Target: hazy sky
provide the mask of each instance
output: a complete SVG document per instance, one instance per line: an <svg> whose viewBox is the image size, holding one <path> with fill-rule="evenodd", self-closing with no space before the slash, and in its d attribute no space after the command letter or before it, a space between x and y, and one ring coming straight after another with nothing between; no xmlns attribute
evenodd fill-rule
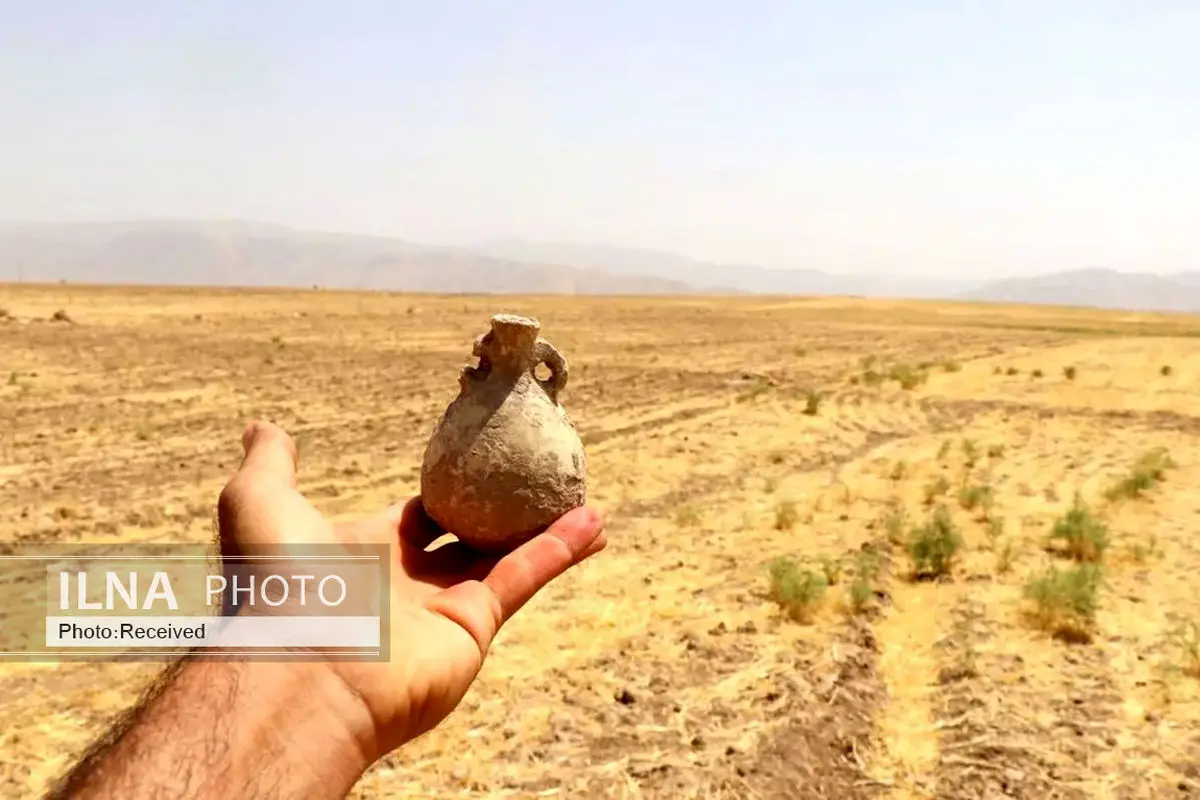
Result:
<svg viewBox="0 0 1200 800"><path fill-rule="evenodd" d="M1089 266L1166 272L1200 265L1200 2L1141 0L981 0L977 2L656 0L459 2L452 0L168 2L0 0L0 219L14 221L175 217L238 217L447 243L506 237L592 241L657 248L708 258L845 271L889 270L929 275L1023 273Z"/></svg>

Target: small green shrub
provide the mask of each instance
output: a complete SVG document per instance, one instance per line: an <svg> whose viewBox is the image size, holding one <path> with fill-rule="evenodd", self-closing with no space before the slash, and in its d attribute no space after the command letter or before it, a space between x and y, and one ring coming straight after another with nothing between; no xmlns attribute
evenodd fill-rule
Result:
<svg viewBox="0 0 1200 800"><path fill-rule="evenodd" d="M1040 379L1045 375L1041 369L1034 369L1031 373L1031 379Z"/></svg>
<svg viewBox="0 0 1200 800"><path fill-rule="evenodd" d="M811 620L814 611L822 599L827 588L827 584L823 576L810 570L801 570L792 559L780 557L773 560L769 565L770 585L769 593L771 598L792 620L803 623Z"/></svg>
<svg viewBox="0 0 1200 800"><path fill-rule="evenodd" d="M1078 562L1087 563L1097 563L1101 561L1110 542L1107 525L1098 517L1077 496L1074 506L1055 523L1051 533L1051 542L1060 541L1067 556Z"/></svg>
<svg viewBox="0 0 1200 800"><path fill-rule="evenodd" d="M1173 370L1170 365L1163 365L1160 369L1160 375L1164 377L1168 377L1172 374Z"/></svg>
<svg viewBox="0 0 1200 800"><path fill-rule="evenodd" d="M1130 473L1107 490L1106 498L1111 501L1123 499L1138 499L1164 479L1168 470L1177 466L1165 448L1157 448L1141 456L1131 469Z"/></svg>
<svg viewBox="0 0 1200 800"><path fill-rule="evenodd" d="M924 383L927 377L926 373L922 370L914 368L910 365L906 364L898 364L893 366L889 372L888 378L897 382L903 390L912 390Z"/></svg>
<svg viewBox="0 0 1200 800"><path fill-rule="evenodd" d="M849 585L847 589L847 597L849 606L854 614L862 613L869 603L874 594L874 589L871 584L860 578L856 578Z"/></svg>
<svg viewBox="0 0 1200 800"><path fill-rule="evenodd" d="M943 475L926 485L924 489L924 501L925 505L929 506L934 504L938 498L946 494L950 490L951 485L948 479Z"/></svg>
<svg viewBox="0 0 1200 800"><path fill-rule="evenodd" d="M962 538L956 527L948 509L940 505L923 525L913 529L909 536L908 553L913 563L913 573L916 578L938 578L949 574L953 566L955 559L963 544Z"/></svg>
<svg viewBox="0 0 1200 800"><path fill-rule="evenodd" d="M817 390L810 389L805 391L805 406L802 412L806 415L813 416L817 415L821 403L823 399L823 395Z"/></svg>
<svg viewBox="0 0 1200 800"><path fill-rule="evenodd" d="M994 503L994 493L990 486L982 484L963 486L959 493L959 504L965 511L980 511L986 518Z"/></svg>
<svg viewBox="0 0 1200 800"><path fill-rule="evenodd" d="M748 402L768 393L773 388L770 381L762 377L757 377L750 386L740 393L738 397L738 402Z"/></svg>
<svg viewBox="0 0 1200 800"><path fill-rule="evenodd" d="M1009 367L1006 371L1006 375L1011 376L1015 376L1019 374L1019 370L1015 367Z"/></svg>
<svg viewBox="0 0 1200 800"><path fill-rule="evenodd" d="M908 470L906 462L901 460L894 464L889 474L889 479L895 482L901 481L907 476Z"/></svg>
<svg viewBox="0 0 1200 800"><path fill-rule="evenodd" d="M775 514L775 529L782 531L791 531L799 521L799 515L796 505L793 501L784 501L777 506Z"/></svg>
<svg viewBox="0 0 1200 800"><path fill-rule="evenodd" d="M840 583L843 570L843 565L840 559L830 556L826 556L821 559L822 567L822 572L827 584L831 586Z"/></svg>
<svg viewBox="0 0 1200 800"><path fill-rule="evenodd" d="M865 580L870 583L874 583L877 579L880 568L880 561L878 556L874 551L860 551L855 558L855 573L858 578Z"/></svg>
<svg viewBox="0 0 1200 800"><path fill-rule="evenodd" d="M947 360L942 363L942 370L947 373L956 373L961 371L962 367L958 361L954 360Z"/></svg>
<svg viewBox="0 0 1200 800"><path fill-rule="evenodd" d="M1000 459L1004 457L1005 453L1005 449L1004 445L998 444L993 444L988 447L987 452L987 456L991 459Z"/></svg>
<svg viewBox="0 0 1200 800"><path fill-rule="evenodd" d="M872 369L866 369L862 375L862 381L864 385L872 388L876 388L882 385L886 379L886 376L879 372Z"/></svg>
<svg viewBox="0 0 1200 800"><path fill-rule="evenodd" d="M1003 544L997 549L996 558L996 567L997 573L1003 575L1011 572L1013 563L1018 553L1018 547L1016 542L1011 539L1006 539Z"/></svg>
<svg viewBox="0 0 1200 800"><path fill-rule="evenodd" d="M977 464L979 453L978 446L975 440L971 439L964 439L961 444L964 464L969 470Z"/></svg>
<svg viewBox="0 0 1200 800"><path fill-rule="evenodd" d="M1077 369L1075 365L1070 365L1063 368L1063 376L1069 381L1074 381L1077 376Z"/></svg>
<svg viewBox="0 0 1200 800"><path fill-rule="evenodd" d="M1000 539L1004 532L1005 522L1004 517L990 517L988 521L988 527L986 532L991 549L995 549Z"/></svg>
<svg viewBox="0 0 1200 800"><path fill-rule="evenodd" d="M689 504L685 504L676 509L675 521L678 526L683 527L695 527L699 525L702 519L702 515L700 510L697 506Z"/></svg>
<svg viewBox="0 0 1200 800"><path fill-rule="evenodd" d="M904 536L908 521L906 512L901 506L893 506L885 516L883 522L884 528L888 539L892 544L897 545L901 544L904 540Z"/></svg>
<svg viewBox="0 0 1200 800"><path fill-rule="evenodd" d="M1179 650L1183 662L1182 669L1184 674L1194 678L1200 678L1200 626L1195 621L1189 620L1176 628L1170 635Z"/></svg>
<svg viewBox="0 0 1200 800"><path fill-rule="evenodd" d="M1033 619L1041 629L1060 639L1077 642L1086 642L1092 639L1101 576L1100 565L1083 562L1063 571L1053 566L1042 575L1030 581L1024 589L1024 597L1034 603Z"/></svg>
<svg viewBox="0 0 1200 800"><path fill-rule="evenodd" d="M847 587L847 602L852 613L859 614L863 612L869 604L875 593L874 585L877 579L880 566L878 556L872 551L861 551L855 556L854 578Z"/></svg>

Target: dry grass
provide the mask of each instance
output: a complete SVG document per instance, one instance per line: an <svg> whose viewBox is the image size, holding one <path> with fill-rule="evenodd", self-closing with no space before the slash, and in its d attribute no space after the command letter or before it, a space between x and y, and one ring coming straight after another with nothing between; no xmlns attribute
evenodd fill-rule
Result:
<svg viewBox="0 0 1200 800"><path fill-rule="evenodd" d="M501 635L476 687L448 724L377 765L356 790L360 797L1043 798L1168 797L1200 792L1200 683L1195 628L1200 606L1192 577L1200 567L1192 491L1200 465L1200 319L1057 309L822 299L683 299L443 298L325 292L259 292L0 287L0 479L0 540L207 542L214 498L239 459L238 434L249 417L271 417L295 434L302 450L301 487L330 515L361 513L411 495L429 428L456 391L456 374L491 312L533 313L572 363L567 403L588 445L592 498L610 516L610 549L536 598ZM0 796L34 796L134 694L152 667L114 664L1 666ZM941 581L911 581L911 532L932 520L961 539L947 560L944 537L919 552L946 569ZM1104 525L1105 545L1060 527L1079 496ZM1029 621L1040 601L1046 626L1086 626L1088 642L1062 641ZM812 582L772 587L770 565L791 558ZM1103 558L1103 581L1094 585L1060 577ZM795 601L820 584L820 598L793 615L776 601L784 591ZM1170 465L1138 459L1169 447ZM48 321L61 308L72 324Z"/></svg>

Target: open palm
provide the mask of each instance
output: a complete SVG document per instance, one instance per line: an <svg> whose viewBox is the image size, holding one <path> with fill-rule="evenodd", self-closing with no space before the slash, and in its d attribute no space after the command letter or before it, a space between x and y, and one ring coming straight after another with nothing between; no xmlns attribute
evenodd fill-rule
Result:
<svg viewBox="0 0 1200 800"><path fill-rule="evenodd" d="M330 543L354 550L357 545L388 545L391 556L390 584L391 656L386 663L333 662L329 664L364 702L375 725L375 741L368 744L377 758L437 725L457 706L479 672L495 634L536 592L569 568L603 549L606 543L601 517L589 507L574 510L527 544L502 557L483 556L456 540L432 550L428 547L445 534L427 517L418 497L390 507L375 515L347 522L327 521L296 488L297 452L291 437L274 425L255 422L243 434L245 458L239 471L222 492L218 508L222 556L246 555L287 544Z"/></svg>

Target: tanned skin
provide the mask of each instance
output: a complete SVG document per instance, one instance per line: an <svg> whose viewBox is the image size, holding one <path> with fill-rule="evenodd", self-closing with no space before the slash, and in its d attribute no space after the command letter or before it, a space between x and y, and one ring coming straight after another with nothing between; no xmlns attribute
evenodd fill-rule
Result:
<svg viewBox="0 0 1200 800"><path fill-rule="evenodd" d="M243 433L244 462L221 494L218 509L221 553L226 556L273 552L286 544L337 543L351 553L359 543L391 545L391 660L385 663L339 662L315 658L286 662L185 657L168 668L134 708L124 714L47 796L53 798L184 798L199 800L276 800L282 798L343 799L373 762L436 726L455 709L476 677L497 630L538 591L563 572L606 547L603 521L593 509L581 508L566 515L544 533L503 558L482 557L457 541L431 551L426 548L444 533L425 515L418 497L374 516L351 522L329 523L296 489L297 450L291 438L275 425L257 422Z"/></svg>

